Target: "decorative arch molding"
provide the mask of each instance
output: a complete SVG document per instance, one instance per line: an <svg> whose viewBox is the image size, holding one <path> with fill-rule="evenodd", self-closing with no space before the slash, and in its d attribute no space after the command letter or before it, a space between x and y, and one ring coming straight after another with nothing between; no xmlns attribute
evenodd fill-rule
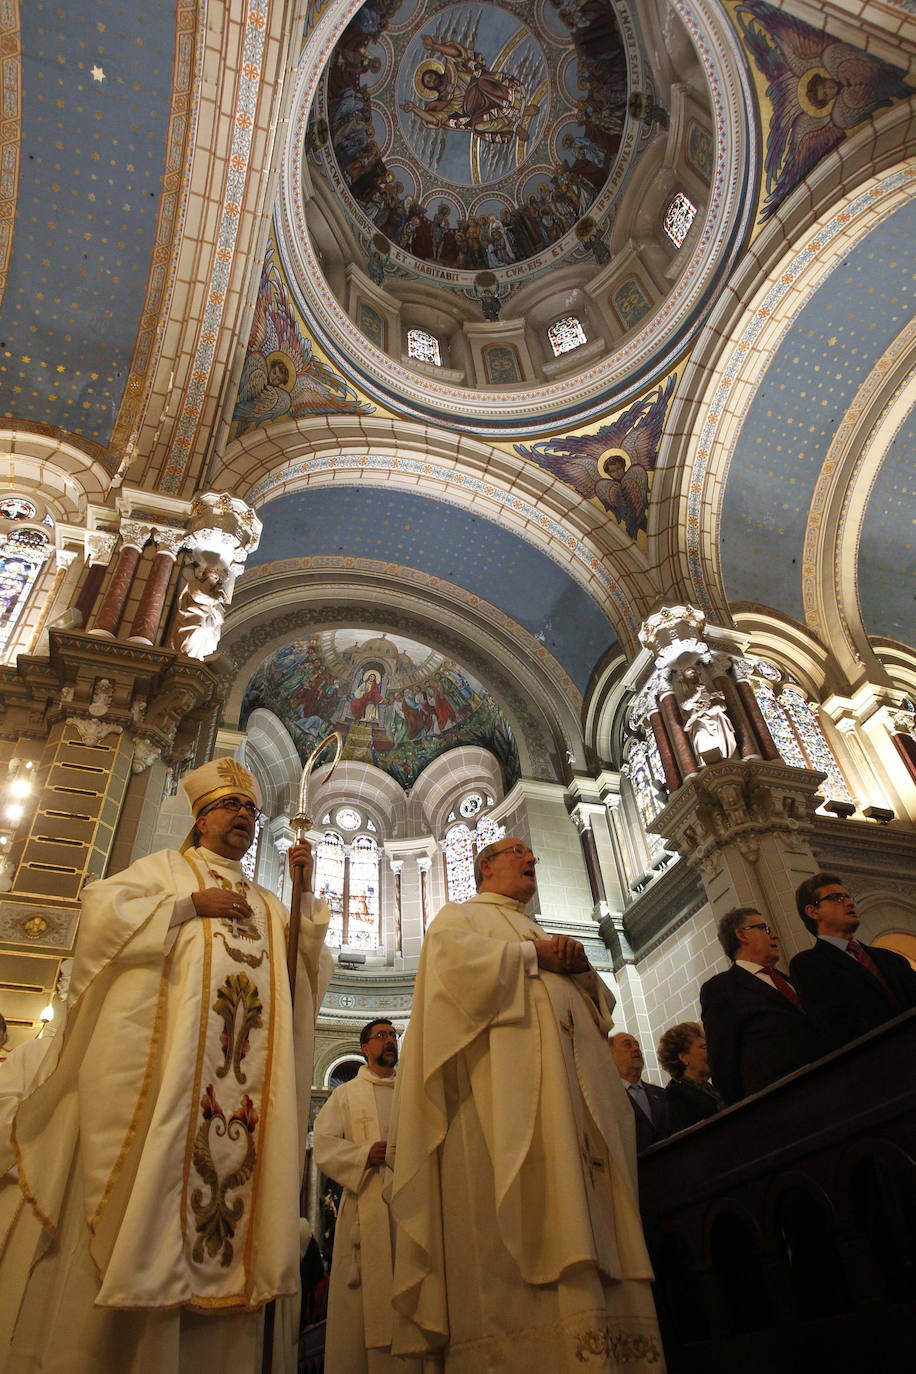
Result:
<svg viewBox="0 0 916 1374"><path fill-rule="evenodd" d="M787 673L815 700L821 700L829 684L829 679L836 676L836 666L829 652L811 630L785 615L763 608L736 602L731 604L732 618L735 625L751 638L744 656L751 659L760 657L773 663Z"/></svg>
<svg viewBox="0 0 916 1374"><path fill-rule="evenodd" d="M466 666L501 705L515 734L523 776L553 781L564 780L566 752L579 741L579 726L565 698L502 640L497 640L481 616L451 612L446 616L426 599L408 595L395 584L370 591L358 576L333 586L322 579L311 594L303 588L301 575L293 585L273 589L237 605L228 619L220 646L233 667L233 678L224 713L228 720L238 721L247 680L266 657L292 639L317 629L364 626L368 629L401 634L427 644Z"/></svg>
<svg viewBox="0 0 916 1374"><path fill-rule="evenodd" d="M659 577L665 597L684 596L721 621L728 614L718 547L726 482L747 409L794 318L845 255L880 222L912 198L916 184L913 123L914 100L897 104L817 165L809 179L774 214L735 273L694 348L676 396L660 453L649 518L650 545L657 540Z"/></svg>
<svg viewBox="0 0 916 1374"><path fill-rule="evenodd" d="M644 390L661 375L674 351L685 348L697 331L710 298L732 266L749 227L756 199L748 191L757 181L757 142L748 116L755 102L744 57L727 13L716 0L672 0L672 5L689 33L709 87L719 152L708 199L709 210L690 256L662 307L623 345L577 375L533 388L502 392L454 386L440 378L426 378L368 342L329 289L308 235L301 158L309 112L327 56L361 0L332 1L305 40L295 85L276 216L279 252L296 300L308 324L325 343L331 359L350 373L355 369L367 390L382 398L395 391L404 410L420 420L443 421L468 432L528 436L543 434L566 419L582 424Z"/></svg>
<svg viewBox="0 0 916 1374"><path fill-rule="evenodd" d="M916 374L912 368L916 357L916 321L908 323L865 380L837 430L815 486L805 533L802 577L806 621L810 628L831 646L852 686L866 675L873 680L883 675L882 666L872 649L862 616L858 594L858 559L860 536L869 498L888 449L916 402Z"/></svg>
<svg viewBox="0 0 916 1374"><path fill-rule="evenodd" d="M626 713L632 695L624 680L629 661L622 654L606 666L590 694L586 705L584 734L587 747L601 764L619 768L622 758L622 744Z"/></svg>
<svg viewBox="0 0 916 1374"><path fill-rule="evenodd" d="M870 642L870 647L887 674L893 688L912 699L916 699L916 649L897 641L879 637L873 637Z"/></svg>
<svg viewBox="0 0 916 1374"><path fill-rule="evenodd" d="M263 796L262 806L270 815L286 811L291 816L297 804L302 767L299 756L289 732L277 716L267 708L256 708L249 716L246 725L245 754L244 761L261 783Z"/></svg>
<svg viewBox="0 0 916 1374"><path fill-rule="evenodd" d="M412 791L412 802L421 807L429 830L438 839L444 834L449 807L457 792L475 790L493 793L497 806L503 798L503 784L498 764L494 756L480 746L465 745L441 755L430 764L420 776Z"/></svg>
<svg viewBox="0 0 916 1374"><path fill-rule="evenodd" d="M70 439L65 440L55 434L42 434L23 426L0 425L0 466L8 468L11 482L52 505L60 520L76 523L84 517L87 503L103 503L112 482L111 475L99 458Z"/></svg>
<svg viewBox="0 0 916 1374"><path fill-rule="evenodd" d="M314 486L367 484L419 494L467 509L470 503L485 518L533 544L571 575L611 617L620 635L638 651L637 630L656 598L651 570L645 555L605 513L544 470L508 452L457 434L391 419L335 416L328 419L290 422L250 431L229 446L217 487L245 492L244 499L257 510L280 495Z"/></svg>
<svg viewBox="0 0 916 1374"><path fill-rule="evenodd" d="M396 780L381 769L361 761L344 759L333 771L333 775L329 780L330 765L315 770L310 780L309 797L309 809L314 819L313 829L322 829L321 815L346 804L362 807L369 815L382 839L390 837L392 833L402 831L408 813L404 791Z"/></svg>

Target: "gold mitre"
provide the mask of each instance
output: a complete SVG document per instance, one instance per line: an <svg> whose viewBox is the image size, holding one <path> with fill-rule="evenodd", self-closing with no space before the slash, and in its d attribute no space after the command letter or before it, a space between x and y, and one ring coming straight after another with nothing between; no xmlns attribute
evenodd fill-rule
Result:
<svg viewBox="0 0 916 1374"><path fill-rule="evenodd" d="M253 775L234 758L226 757L205 763L182 778L182 786L190 804L195 821L202 811L213 802L224 796L232 795L250 798L260 810L261 804L261 794L259 786ZM193 827L181 846L182 851L194 845L194 832Z"/></svg>

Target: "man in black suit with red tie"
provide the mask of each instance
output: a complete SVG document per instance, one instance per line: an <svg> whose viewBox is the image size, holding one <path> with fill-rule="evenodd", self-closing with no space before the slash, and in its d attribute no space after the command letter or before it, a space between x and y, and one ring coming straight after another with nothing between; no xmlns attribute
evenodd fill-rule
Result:
<svg viewBox="0 0 916 1374"><path fill-rule="evenodd" d="M730 910L718 923L718 936L725 953L732 961L732 968L709 979L700 989L701 1014L707 1040L708 1058L712 1081L729 1106L819 1057L827 1050L789 978L776 967L779 953L777 933L755 908L743 907Z"/></svg>
<svg viewBox="0 0 916 1374"><path fill-rule="evenodd" d="M807 929L817 937L814 947L796 954L790 965L790 972L806 1008L831 1048L836 1048L864 1034L916 1005L916 973L906 958L890 950L857 942L854 937L859 924L854 901L845 883L835 875L820 872L802 883L795 894L798 912Z"/></svg>

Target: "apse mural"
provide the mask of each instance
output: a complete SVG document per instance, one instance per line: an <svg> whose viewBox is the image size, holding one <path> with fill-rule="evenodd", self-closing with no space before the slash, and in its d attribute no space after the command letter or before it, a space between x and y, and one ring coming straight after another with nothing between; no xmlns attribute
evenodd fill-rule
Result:
<svg viewBox="0 0 916 1374"><path fill-rule="evenodd" d="M655 469L667 407L676 382L676 374L672 374L657 391L637 401L611 423L600 427L595 433L543 440L531 445L515 444L516 453L533 461L570 485L585 498L598 501L621 524L632 540L646 530L651 474Z"/></svg>
<svg viewBox="0 0 916 1374"><path fill-rule="evenodd" d="M773 106L767 140L765 168L767 194L760 217L765 222L793 189L809 174L817 162L845 139L847 134L880 108L914 93L899 69L837 40L761 0L746 0L738 6L735 17L750 53L769 83L766 92Z"/></svg>
<svg viewBox="0 0 916 1374"><path fill-rule="evenodd" d="M241 727L257 706L271 710L288 729L303 760L335 726L343 730L343 758L373 764L388 773L406 789L411 787L425 767L443 752L460 745L477 744L491 751L499 761L507 791L520 776L518 752L510 725L497 704L474 677L458 664L425 646L398 635L366 637L365 631L347 629L323 632L289 644L275 652L252 677L243 699Z"/></svg>
<svg viewBox="0 0 916 1374"><path fill-rule="evenodd" d="M526 7L441 0L369 0L351 21L338 43L328 67L309 147L329 144L317 164L346 197L365 235L381 235L401 262L428 276L440 269L498 271L531 258L561 241L585 215L608 180L619 152L627 113L627 57L610 0L543 0Z"/></svg>
<svg viewBox="0 0 916 1374"><path fill-rule="evenodd" d="M374 406L360 402L355 391L339 375L313 355L310 341L302 335L290 304L284 283L269 249L262 271L256 303L254 321L233 416L237 436L254 427L282 417L297 418L304 415L337 413L364 414L374 411Z"/></svg>

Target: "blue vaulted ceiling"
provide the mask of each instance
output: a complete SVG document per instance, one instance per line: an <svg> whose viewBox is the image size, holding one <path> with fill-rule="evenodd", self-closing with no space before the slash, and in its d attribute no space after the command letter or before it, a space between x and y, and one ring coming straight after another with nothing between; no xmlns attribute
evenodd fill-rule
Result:
<svg viewBox="0 0 916 1374"><path fill-rule="evenodd" d="M916 411L914 407L890 445L870 494L861 530L858 555L859 597L863 622L869 634L912 643L916 637Z"/></svg>
<svg viewBox="0 0 916 1374"><path fill-rule="evenodd" d="M730 467L722 517L721 554L728 599L765 605L802 620L802 547L813 491L834 434L863 381L916 311L916 202L898 209L862 239L834 270L792 323L749 408ZM873 618L887 596L887 579L879 557L860 558L860 601L872 608ZM890 513L896 499L892 485L882 489ZM865 619L871 633L884 632ZM908 635L913 637L913 619L910 610ZM888 482L893 468L884 463Z"/></svg>
<svg viewBox="0 0 916 1374"><path fill-rule="evenodd" d="M21 6L21 134L19 185L6 288L0 303L0 413L70 431L103 446L108 445L127 380L146 294L160 208L172 90L176 23L176 0L143 0L143 4L112 0L65 6L50 0L29 0ZM4 86L4 115L9 115L9 90Z"/></svg>
<svg viewBox="0 0 916 1374"><path fill-rule="evenodd" d="M292 557L317 556L381 559L444 579L497 606L546 645L582 691L593 670L617 639L613 625L598 604L558 563L512 532L453 505L413 494L358 487L336 487L288 494L266 504L258 512L265 526L260 547L248 560L250 566Z"/></svg>

